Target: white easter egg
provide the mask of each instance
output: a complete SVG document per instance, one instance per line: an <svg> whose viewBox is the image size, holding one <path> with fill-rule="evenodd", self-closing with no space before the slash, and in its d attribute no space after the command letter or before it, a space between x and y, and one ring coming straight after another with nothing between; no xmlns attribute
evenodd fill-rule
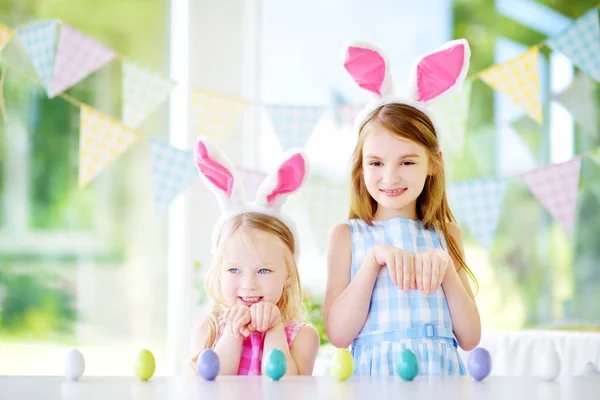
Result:
<svg viewBox="0 0 600 400"><path fill-rule="evenodd" d="M540 359L539 372L539 376L544 380L548 381L552 381L558 377L560 373L561 367L560 359L558 353L554 350L550 350L543 355Z"/></svg>
<svg viewBox="0 0 600 400"><path fill-rule="evenodd" d="M66 379L74 381L79 379L83 375L85 368L85 362L84 358L82 354L78 349L73 348L68 351L65 359L64 374Z"/></svg>
<svg viewBox="0 0 600 400"><path fill-rule="evenodd" d="M589 376L591 375L592 376L600 374L600 373L596 368L596 366L592 363L594 362L587 362L580 373L580 375Z"/></svg>

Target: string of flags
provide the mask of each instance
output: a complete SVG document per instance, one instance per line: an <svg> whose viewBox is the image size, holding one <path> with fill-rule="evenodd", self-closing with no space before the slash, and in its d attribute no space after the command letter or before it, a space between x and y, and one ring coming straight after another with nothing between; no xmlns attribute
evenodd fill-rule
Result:
<svg viewBox="0 0 600 400"><path fill-rule="evenodd" d="M80 108L79 186L84 187L139 140L143 136L139 130L144 121L167 101L176 83L158 73L126 59L113 50L69 25L56 20L46 20L14 29L0 24L0 63L23 72L28 68L36 75L32 79L44 88L49 98L60 97ZM540 87L539 50L543 45L568 57L580 71L566 90L552 96L569 111L577 124L590 135L598 135L598 123L594 100L595 84L600 81L600 28L598 8L594 7L572 23L566 30L529 49L514 59L491 67L470 77L461 90L440 101L435 107L444 131L439 133L443 147L456 152L463 152L470 105L472 81L480 79L496 91L507 96L522 109L533 123L541 124L544 120ZM449 189L449 197L455 204L457 215L466 217L472 232L487 249L491 246L506 186L506 178L487 178L453 184ZM566 163L543 166L520 176L532 192L568 233L572 233L581 159L579 155ZM164 211L173 199L197 178L190 152L172 147L166 142L153 138L148 141L154 185L154 202L158 212ZM223 140L235 130L251 100L238 96L190 87L194 129L200 134ZM120 117L109 116L68 95L65 91L110 63L120 61L122 72L122 108ZM305 146L327 108L322 106L263 104L282 149ZM329 227L328 217L337 214L332 210L321 212L328 199L335 198L338 205L345 201L346 188L314 183L310 189L311 226L315 237L323 238L324 226ZM336 104L334 108L336 120L340 126L352 126L355 115L362 109L361 105ZM249 196L265 175L260 171L239 168ZM6 55L12 44L27 57L29 66L14 66ZM5 109L2 91L3 73L0 82L0 105ZM569 193L570 197L560 198L547 193ZM600 163L600 150L589 155ZM557 180L566 185L559 190L554 186Z"/></svg>

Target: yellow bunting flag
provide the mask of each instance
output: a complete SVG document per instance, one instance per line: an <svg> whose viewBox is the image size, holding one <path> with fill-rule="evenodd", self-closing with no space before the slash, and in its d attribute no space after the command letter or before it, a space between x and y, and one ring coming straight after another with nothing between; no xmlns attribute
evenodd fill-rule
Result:
<svg viewBox="0 0 600 400"><path fill-rule="evenodd" d="M539 48L536 46L531 48L519 56L503 64L495 65L488 69L480 73L479 77L495 90L508 96L530 116L539 123L543 123L540 88L539 67Z"/></svg>
<svg viewBox="0 0 600 400"><path fill-rule="evenodd" d="M4 25L0 24L0 51L2 51L8 43L10 40L13 34L13 30L8 27Z"/></svg>
<svg viewBox="0 0 600 400"><path fill-rule="evenodd" d="M79 187L83 187L124 152L138 139L140 134L136 131L128 127L100 112L87 106L81 106L80 123L79 177Z"/></svg>
<svg viewBox="0 0 600 400"><path fill-rule="evenodd" d="M195 89L192 94L192 103L196 129L199 134L221 139L227 137L241 117L246 107L250 103L247 99L199 89Z"/></svg>

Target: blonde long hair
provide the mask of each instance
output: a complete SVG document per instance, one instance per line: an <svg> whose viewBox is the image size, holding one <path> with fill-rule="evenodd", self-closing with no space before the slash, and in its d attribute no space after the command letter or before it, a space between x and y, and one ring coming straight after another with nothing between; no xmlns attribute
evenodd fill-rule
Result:
<svg viewBox="0 0 600 400"><path fill-rule="evenodd" d="M219 320L228 306L224 300L221 291L221 278L223 258L223 249L231 237L241 229L246 228L256 229L271 235L274 241L285 248L285 263L288 269L290 281L284 288L282 295L276 306L280 309L282 321L299 320L303 319L304 313L302 298L302 290L297 266L294 256L294 237L289 228L277 218L262 213L252 212L246 212L227 220L222 226L217 241L215 261L207 272L204 283L205 289L212 301L212 309L208 317L209 334L205 345L206 349L213 346L219 331ZM251 240L250 236L245 239Z"/></svg>
<svg viewBox="0 0 600 400"><path fill-rule="evenodd" d="M444 237L451 256L459 262L459 268L464 268L467 274L473 282L477 291L478 284L474 275L467 265L455 239L448 233L448 223L457 222L450 209L446 196L444 166L434 125L428 116L412 106L399 103L390 103L382 106L374 110L360 127L358 140L352 156L351 180L350 219L360 219L371 225L377 208L377 203L368 192L363 178L363 150L364 142L370 128L378 126L386 129L399 137L413 141L425 148L429 159L433 166L434 174L427 177L423 190L417 199L417 216L425 227L434 227L437 231L441 231Z"/></svg>

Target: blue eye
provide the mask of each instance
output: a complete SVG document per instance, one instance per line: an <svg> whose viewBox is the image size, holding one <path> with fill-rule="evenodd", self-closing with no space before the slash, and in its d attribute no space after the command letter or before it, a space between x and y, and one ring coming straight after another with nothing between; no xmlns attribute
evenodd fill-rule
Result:
<svg viewBox="0 0 600 400"><path fill-rule="evenodd" d="M238 268L231 268L227 271L233 274L237 274L241 272L240 271Z"/></svg>
<svg viewBox="0 0 600 400"><path fill-rule="evenodd" d="M259 270L258 273L261 274L267 274L273 271L270 270L265 268L263 268Z"/></svg>

